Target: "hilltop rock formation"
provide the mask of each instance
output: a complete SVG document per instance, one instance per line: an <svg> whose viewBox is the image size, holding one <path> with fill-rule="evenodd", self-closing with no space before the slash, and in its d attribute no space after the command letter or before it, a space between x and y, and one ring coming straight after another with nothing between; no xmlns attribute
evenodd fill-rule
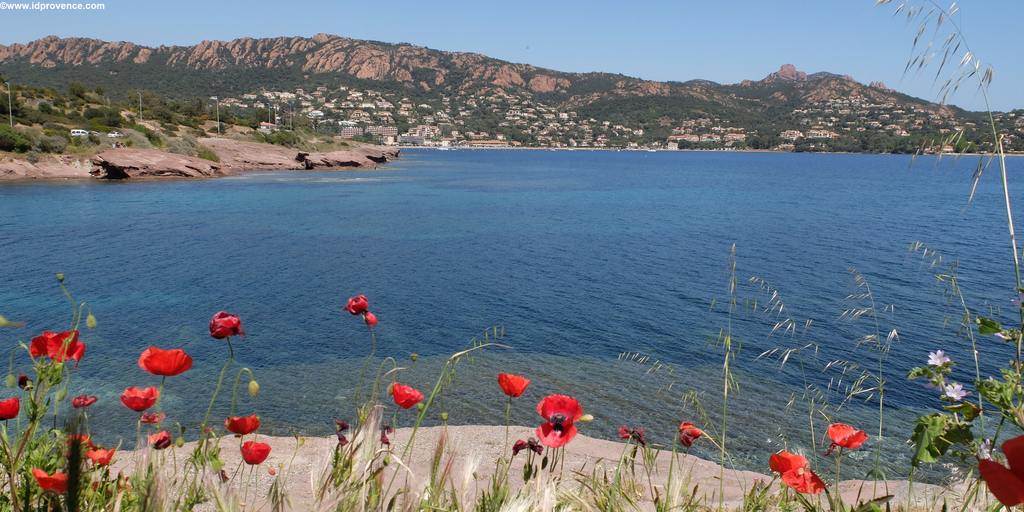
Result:
<svg viewBox="0 0 1024 512"><path fill-rule="evenodd" d="M778 71L771 73L764 78L762 82L770 83L779 81L790 82L801 81L806 81L808 77L807 73L800 71L792 64L786 64L782 65Z"/></svg>

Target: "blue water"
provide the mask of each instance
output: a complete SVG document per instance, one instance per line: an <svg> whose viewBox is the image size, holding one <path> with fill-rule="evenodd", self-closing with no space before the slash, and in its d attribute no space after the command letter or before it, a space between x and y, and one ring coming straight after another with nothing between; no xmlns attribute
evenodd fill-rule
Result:
<svg viewBox="0 0 1024 512"><path fill-rule="evenodd" d="M205 334L209 315L222 308L241 315L248 335L234 344L239 363L254 370L263 390L258 400L240 399L240 411L261 413L267 433L329 433L335 417L352 419L352 395L369 341L363 324L340 310L347 296L365 292L380 319L378 356L394 356L403 380L427 389L443 360L490 326L502 326L509 349L488 349L463 362L440 404L454 423L503 423L503 401L492 378L498 370L527 374L535 383L514 409L514 422L536 423L533 405L544 392L574 393L598 419L581 430L590 435L610 438L619 424L644 425L663 443L681 418L708 424L719 420L722 350L715 339L728 322L730 245L737 244L737 306L732 322L738 390L732 393L730 437L737 466L763 469L767 455L783 445L809 451L806 401L787 402L808 383L825 390L829 414L877 433L877 401L843 401L843 387L856 378L823 366L839 358L875 367L878 352L857 342L877 329L872 319L840 320L856 289L848 269L853 266L867 278L879 313L878 333L899 330L886 364L886 457L895 472L907 462L906 428L916 413L937 407L936 392L902 377L911 366L922 364L928 351L944 347L960 364L957 379L973 379L966 342L954 332L959 310L947 302L927 260L907 249L917 239L959 261L960 282L971 307L1009 312L1014 293L1002 202L994 168L982 179L973 206L966 207L975 158L912 161L902 156L775 154L495 151L405 151L401 160L374 172L258 173L210 181L29 183L0 185L0 314L28 325L0 332L0 343L10 349L44 329L65 329L70 314L52 275L63 272L76 299L87 301L100 325L83 336L89 347L72 386L102 398L91 411L93 432L112 439L133 432L132 418L116 399L123 386L158 384L134 364L139 352L148 345L185 346L196 360L195 370L167 382L165 404L170 420L195 425L228 349ZM769 296L747 280L758 275L779 290L786 306L782 313L762 311ZM764 350L818 344L786 364L756 358ZM988 337L980 345L987 373L1010 352ZM792 317L798 322L797 336L770 335L775 322ZM652 355L646 364L620 355L626 351ZM695 390L708 417L683 394ZM1021 161L1010 159L1011 179L1021 176ZM17 354L17 370L27 369L27 355ZM226 413L226 396L215 413Z"/></svg>

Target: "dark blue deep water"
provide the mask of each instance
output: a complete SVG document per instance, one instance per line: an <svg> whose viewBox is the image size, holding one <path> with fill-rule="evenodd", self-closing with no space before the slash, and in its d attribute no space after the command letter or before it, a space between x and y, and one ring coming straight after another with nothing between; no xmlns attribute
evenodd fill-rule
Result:
<svg viewBox="0 0 1024 512"><path fill-rule="evenodd" d="M223 308L241 315L248 335L234 344L238 362L254 370L263 390L258 400L240 399L240 411L261 413L267 433L328 434L334 417L352 419L352 396L369 343L363 323L340 310L347 296L363 292L380 318L378 356L394 356L403 381L429 388L442 361L491 326L502 326L509 349L486 350L459 364L456 378L439 403L455 423L503 423L504 400L493 380L497 370L528 374L535 382L513 411L515 423L534 424L533 405L544 392L574 393L598 420L581 428L586 434L610 438L619 424L643 425L663 444L681 418L712 425L719 421L723 348L714 341L729 322L729 253L737 246L737 306L732 321L737 385L730 400L730 442L737 465L761 469L768 454L784 445L809 450L805 384L813 386L828 415L878 433L877 395L869 391L845 401L846 388L863 369L824 366L835 359L877 368L878 350L857 341L863 336L898 329L884 368L887 379L884 459L894 467L906 464L908 421L939 405L935 391L902 378L932 350L942 347L959 362L958 379L974 379L967 342L954 331L960 311L948 302L928 260L908 248L919 240L959 263L960 282L971 307L1005 316L1012 307L1012 268L995 166L982 179L973 206L966 207L976 158L942 160L856 155L503 151L406 151L400 161L373 172L261 173L211 181L30 183L0 185L0 314L28 325L0 331L0 343L9 350L44 329L66 329L70 314L53 274L63 272L76 299L88 302L100 324L83 335L89 349L73 381L73 390L101 396L90 412L93 432L110 440L134 432L133 419L117 400L124 386L158 384L135 365L145 346L184 346L196 359L194 370L168 381L164 402L170 420L192 425L200 418L228 349L205 333L210 314ZM850 267L866 276L880 318L840 319L843 310L859 305ZM985 373L1007 359L1009 350L987 337L979 341ZM813 345L786 363L757 358L765 350ZM771 295L749 281L755 275L779 290L784 311L763 311ZM1024 192L1020 160L1010 159L1012 188ZM795 335L771 328L788 317L796 321ZM27 370L27 355L17 352L14 371ZM651 355L645 363L623 352ZM229 391L215 414L226 413Z"/></svg>

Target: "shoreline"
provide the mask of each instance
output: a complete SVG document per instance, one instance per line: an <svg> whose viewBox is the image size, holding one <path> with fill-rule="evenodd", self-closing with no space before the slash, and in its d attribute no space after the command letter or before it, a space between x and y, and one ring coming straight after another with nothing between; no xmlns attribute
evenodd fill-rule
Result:
<svg viewBox="0 0 1024 512"><path fill-rule="evenodd" d="M338 150L316 152L263 143L225 138L204 138L199 141L216 155L216 161L155 149L114 148L101 151L93 155L47 155L35 162L10 154L0 154L0 182L73 181L89 179L107 181L143 180L148 181L175 179L204 179L231 176L250 172L373 169L399 157L400 149L381 146L360 145Z"/></svg>
<svg viewBox="0 0 1024 512"><path fill-rule="evenodd" d="M495 463L505 450L505 425L421 426L409 456L399 464L391 465L408 477L412 488L417 489L430 477L433 458L439 443L443 443L443 456L463 493L479 495L490 488L490 479L495 471ZM310 484L326 465L338 443L334 437L285 437L256 435L245 437L272 445L271 455L260 470L255 472L260 497L280 476L290 497L293 510L308 510L314 502ZM716 463L679 451L675 465L674 486L686 485L685 495L692 494L708 503L717 503L721 481L725 506L731 510L742 506L744 497L754 484L774 482L771 493L778 494L781 490L779 480L766 473L723 468ZM944 500L958 499L961 490L936 485L896 480L881 481L843 480L840 486L844 500L850 504L890 495L893 505L902 506L912 503L915 510L939 510ZM627 453L625 443L599 439L579 434L565 448L566 457L562 467L563 485L578 485L577 478L595 471L614 472L620 461ZM226 468L238 468L241 462L236 444L241 441L229 435L217 439ZM658 452L653 476L655 485L664 491L673 452L668 450ZM149 451L143 450L125 450L115 461L114 468L128 470ZM402 454L413 428L397 428L390 437L392 453ZM510 483L514 492L523 486L521 466L526 459L525 451L513 459ZM534 436L533 427L511 426L508 443ZM194 440L179 448L168 448L176 460L182 460L195 446ZM241 492L242 478L231 478L224 487L227 492ZM646 494L640 499L643 507L653 506L652 497ZM275 467L276 475L269 475L268 467Z"/></svg>
<svg viewBox="0 0 1024 512"><path fill-rule="evenodd" d="M437 146L395 145L383 147L391 147L403 150L464 151L474 151L481 150L485 151L500 150L525 151L578 152L618 152L641 153L721 153L725 154L734 153L765 154L838 155L893 156L915 156L911 153L883 153L828 151L780 151L768 149L681 149L677 150L665 149L609 148L596 148L592 147L578 148L530 147L515 147L511 146L503 147L486 146L482 147L458 146L441 147ZM923 157L940 157L945 158L970 157L986 157L991 155L984 153L949 153L937 154L931 153L916 156ZM1005 157L1024 157L1024 152L1005 153Z"/></svg>

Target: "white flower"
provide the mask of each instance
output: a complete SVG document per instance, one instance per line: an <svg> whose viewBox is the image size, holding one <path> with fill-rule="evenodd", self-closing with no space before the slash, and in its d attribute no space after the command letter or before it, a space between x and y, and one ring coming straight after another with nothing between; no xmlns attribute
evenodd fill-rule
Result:
<svg viewBox="0 0 1024 512"><path fill-rule="evenodd" d="M993 444L991 439L986 439L979 445L978 452L978 459L992 459L992 454Z"/></svg>
<svg viewBox="0 0 1024 512"><path fill-rule="evenodd" d="M945 355L944 350L937 350L937 351L929 353L928 364L931 366L941 366L951 361L949 357Z"/></svg>
<svg viewBox="0 0 1024 512"><path fill-rule="evenodd" d="M961 401L967 396L968 392L963 389L963 385L959 383L954 383L952 384L948 384L944 386L945 396L955 401Z"/></svg>

